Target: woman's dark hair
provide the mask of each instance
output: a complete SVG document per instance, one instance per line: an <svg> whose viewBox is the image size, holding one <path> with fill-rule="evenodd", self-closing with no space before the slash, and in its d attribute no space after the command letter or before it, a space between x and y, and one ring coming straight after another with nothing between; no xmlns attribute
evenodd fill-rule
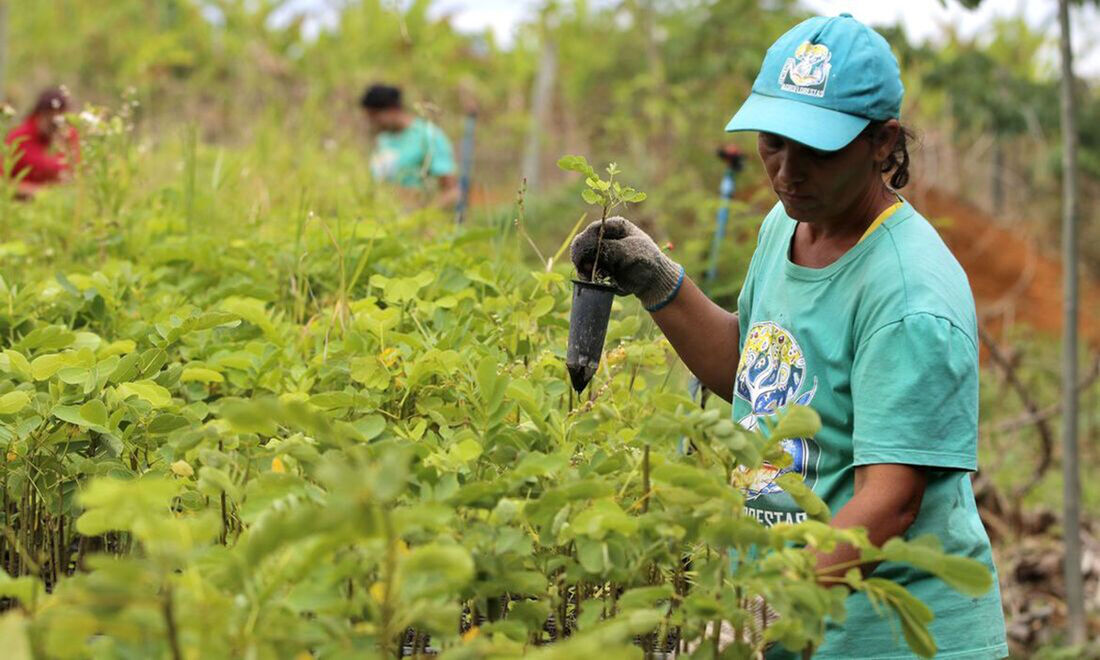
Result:
<svg viewBox="0 0 1100 660"><path fill-rule="evenodd" d="M910 161L908 146L916 141L916 134L909 128L901 126L897 141L892 151L882 165L881 173L886 174L892 173L889 179L889 185L896 190L905 187L910 179L909 167ZM877 134L886 121L873 121L862 131L861 136L870 138Z"/></svg>
<svg viewBox="0 0 1100 660"><path fill-rule="evenodd" d="M360 100L360 104L364 109L373 110L382 110L398 108L402 107L402 94L400 89L396 87L382 84L373 84L364 93Z"/></svg>
<svg viewBox="0 0 1100 660"><path fill-rule="evenodd" d="M70 101L68 93L62 86L48 88L39 93L30 115L40 115L49 112L62 112L69 109Z"/></svg>

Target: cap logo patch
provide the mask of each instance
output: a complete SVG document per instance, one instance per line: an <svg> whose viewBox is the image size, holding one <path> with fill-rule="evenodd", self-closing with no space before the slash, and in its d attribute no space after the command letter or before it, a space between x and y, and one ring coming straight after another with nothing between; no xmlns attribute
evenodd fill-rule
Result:
<svg viewBox="0 0 1100 660"><path fill-rule="evenodd" d="M831 53L825 44L814 44L809 41L805 41L796 50L793 57L787 59L779 76L779 84L781 89L785 91L819 98L823 97L828 80L831 67L830 61Z"/></svg>

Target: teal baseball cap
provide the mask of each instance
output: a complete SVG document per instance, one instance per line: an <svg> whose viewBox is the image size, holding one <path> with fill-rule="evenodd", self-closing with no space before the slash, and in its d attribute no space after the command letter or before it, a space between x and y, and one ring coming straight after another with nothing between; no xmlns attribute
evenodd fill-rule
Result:
<svg viewBox="0 0 1100 660"><path fill-rule="evenodd" d="M833 151L846 147L870 122L899 118L904 91L898 63L887 42L882 36L847 13L834 17L813 17L799 24L780 37L768 50L750 95L727 125L726 132L757 131L773 133L822 151Z"/></svg>

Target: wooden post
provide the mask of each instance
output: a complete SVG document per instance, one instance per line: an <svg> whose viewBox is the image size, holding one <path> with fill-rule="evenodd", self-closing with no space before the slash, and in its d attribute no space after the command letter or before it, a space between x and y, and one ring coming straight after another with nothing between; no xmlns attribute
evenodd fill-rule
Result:
<svg viewBox="0 0 1100 660"><path fill-rule="evenodd" d="M555 82L557 65L557 51L549 29L543 29L543 44L538 71L533 84L531 103L531 123L522 163L522 174L527 182L528 190L538 190L541 183L540 176L541 152L542 140L550 115L553 87Z"/></svg>
<svg viewBox="0 0 1100 660"><path fill-rule="evenodd" d="M1059 0L1060 47L1062 76L1061 85L1061 115L1063 146L1062 248L1064 267L1063 283L1064 303L1063 370L1064 421L1063 442L1064 514L1065 555L1064 566L1068 615L1069 637L1073 645L1085 644L1085 622L1080 529L1080 473L1078 463L1078 412L1077 365L1078 315L1077 230L1078 202L1077 123L1069 12L1069 0Z"/></svg>

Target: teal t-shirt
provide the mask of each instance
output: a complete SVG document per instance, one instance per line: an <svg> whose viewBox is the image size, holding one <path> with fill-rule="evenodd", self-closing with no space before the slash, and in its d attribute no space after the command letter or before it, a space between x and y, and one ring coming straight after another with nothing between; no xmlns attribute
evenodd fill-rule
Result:
<svg viewBox="0 0 1100 660"><path fill-rule="evenodd" d="M407 188L421 188L429 178L456 174L456 167L451 143L441 129L434 124L422 118L415 118L407 128L399 132L382 132L377 137L370 164L373 177Z"/></svg>
<svg viewBox="0 0 1100 660"><path fill-rule="evenodd" d="M739 300L741 355L736 375L733 418L748 428L788 404L810 405L821 416L822 428L816 436L783 443L794 463L780 471L765 465L745 492L747 511L766 525L804 520L806 516L774 481L780 472L797 471L835 514L853 497L855 467L886 462L926 467L929 479L918 516L906 534L908 538L934 533L948 552L979 559L995 574L989 539L978 516L969 473L977 468L978 404L978 353L975 306L966 274L931 225L906 202L876 230L832 264L822 268L801 267L789 260L789 248L796 224L778 204L765 219ZM980 598L965 597L931 575L904 565L883 563L874 574L901 583L935 612L931 628L942 658L1001 658L1007 656L1002 606L997 586ZM912 658L896 621L878 614L863 594L850 595L844 625L829 623L824 644L814 653L814 659ZM767 657L788 657L783 649L774 649Z"/></svg>

